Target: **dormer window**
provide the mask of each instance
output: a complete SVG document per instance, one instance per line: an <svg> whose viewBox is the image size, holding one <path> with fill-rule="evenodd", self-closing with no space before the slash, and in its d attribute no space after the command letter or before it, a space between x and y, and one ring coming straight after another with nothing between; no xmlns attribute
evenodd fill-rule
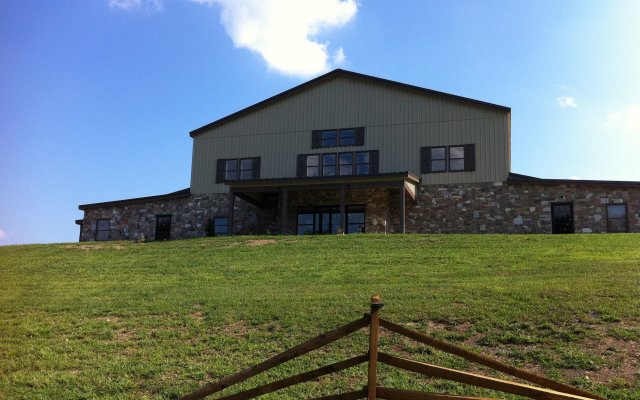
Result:
<svg viewBox="0 0 640 400"><path fill-rule="evenodd" d="M316 130L312 132L312 148L325 148L332 147L355 146L360 146L364 145L364 127L358 128L333 129L323 130Z"/></svg>

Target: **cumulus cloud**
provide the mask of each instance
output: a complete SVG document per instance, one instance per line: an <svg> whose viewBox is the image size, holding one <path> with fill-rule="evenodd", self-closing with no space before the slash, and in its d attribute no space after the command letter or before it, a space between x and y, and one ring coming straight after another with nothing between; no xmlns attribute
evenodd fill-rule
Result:
<svg viewBox="0 0 640 400"><path fill-rule="evenodd" d="M319 42L317 36L323 32L343 26L353 19L357 11L357 2L353 0L191 0L198 3L211 5L216 4L222 8L221 23L237 48L246 48L260 54L270 68L285 74L305 77L327 71L334 65L343 63L345 59L344 49L338 48L330 57L329 42Z"/></svg>
<svg viewBox="0 0 640 400"><path fill-rule="evenodd" d="M4 231L0 229L0 239L3 239L8 238L9 235Z"/></svg>
<svg viewBox="0 0 640 400"><path fill-rule="evenodd" d="M577 101L574 97L566 96L560 96L556 98L556 103L562 108L577 108L578 104L577 105Z"/></svg>
<svg viewBox="0 0 640 400"><path fill-rule="evenodd" d="M140 11L157 12L163 10L163 0L109 0L109 5L110 7L132 12L133 11Z"/></svg>
<svg viewBox="0 0 640 400"><path fill-rule="evenodd" d="M620 130L627 132L640 132L640 104L636 104L628 107L622 111L614 111L605 115L605 128Z"/></svg>

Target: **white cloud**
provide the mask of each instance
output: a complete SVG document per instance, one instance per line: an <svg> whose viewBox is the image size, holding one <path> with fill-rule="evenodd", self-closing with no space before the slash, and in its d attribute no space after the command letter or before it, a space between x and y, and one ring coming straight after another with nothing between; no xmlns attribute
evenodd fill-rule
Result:
<svg viewBox="0 0 640 400"><path fill-rule="evenodd" d="M9 235L4 231L0 229L0 239L4 239L9 237Z"/></svg>
<svg viewBox="0 0 640 400"><path fill-rule="evenodd" d="M260 54L270 68L285 74L305 77L324 72L331 68L332 64L339 64L345 61L344 49L338 48L330 60L328 42L322 43L317 40L317 35L330 29L342 27L354 18L358 8L356 0L191 0L201 4L217 4L222 7L221 22L236 47L249 49Z"/></svg>
<svg viewBox="0 0 640 400"><path fill-rule="evenodd" d="M139 11L158 12L164 10L163 4L163 0L109 0L109 6L112 8L117 8L126 11Z"/></svg>
<svg viewBox="0 0 640 400"><path fill-rule="evenodd" d="M577 105L577 101L574 97L566 96L560 96L556 98L556 103L562 108L577 108L578 104Z"/></svg>
<svg viewBox="0 0 640 400"><path fill-rule="evenodd" d="M580 177L578 176L573 176L569 179L574 180L580 180Z"/></svg>
<svg viewBox="0 0 640 400"><path fill-rule="evenodd" d="M343 64L346 58L344 51L342 47L340 47L334 54L333 59L333 63L337 65Z"/></svg>
<svg viewBox="0 0 640 400"><path fill-rule="evenodd" d="M623 111L613 111L605 115L605 126L606 128L629 132L640 132L640 104L636 104L628 107Z"/></svg>

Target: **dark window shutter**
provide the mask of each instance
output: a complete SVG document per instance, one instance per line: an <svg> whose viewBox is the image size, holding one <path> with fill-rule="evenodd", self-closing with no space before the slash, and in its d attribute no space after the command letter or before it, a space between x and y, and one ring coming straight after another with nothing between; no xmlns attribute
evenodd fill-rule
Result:
<svg viewBox="0 0 640 400"><path fill-rule="evenodd" d="M259 157L255 157L253 158L252 159L252 179L259 179L260 177L261 158Z"/></svg>
<svg viewBox="0 0 640 400"><path fill-rule="evenodd" d="M224 181L225 173L224 169L225 167L225 159L219 159L217 160L216 171L216 183L223 183Z"/></svg>
<svg viewBox="0 0 640 400"><path fill-rule="evenodd" d="M373 150L369 152L369 160L370 166L369 171L370 175L375 175L379 173L379 150Z"/></svg>
<svg viewBox="0 0 640 400"><path fill-rule="evenodd" d="M364 144L364 135L365 131L364 127L358 127L357 129L356 127L355 140L355 145L358 146L363 146Z"/></svg>
<svg viewBox="0 0 640 400"><path fill-rule="evenodd" d="M427 173L431 172L431 154L430 147L421 147L420 152L420 157L421 161L420 168L420 173Z"/></svg>
<svg viewBox="0 0 640 400"><path fill-rule="evenodd" d="M475 144L466 144L468 145L464 145L464 170L467 171L474 171L475 169Z"/></svg>
<svg viewBox="0 0 640 400"><path fill-rule="evenodd" d="M322 131L318 130L314 130L313 132L312 130L312 140L311 147L315 149L316 148L321 148L322 146L322 136L321 138Z"/></svg>
<svg viewBox="0 0 640 400"><path fill-rule="evenodd" d="M306 154L299 154L297 157L297 177L305 177L306 175Z"/></svg>

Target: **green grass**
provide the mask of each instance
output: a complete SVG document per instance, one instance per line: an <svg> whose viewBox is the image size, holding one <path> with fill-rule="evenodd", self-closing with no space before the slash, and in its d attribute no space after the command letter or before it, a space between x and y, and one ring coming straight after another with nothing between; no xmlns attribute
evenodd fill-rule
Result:
<svg viewBox="0 0 640 400"><path fill-rule="evenodd" d="M124 242L12 246L0 247L0 398L49 399L108 398L175 398L211 381L256 363L302 341L357 318L368 311L368 299L378 291L385 301L382 317L614 399L640 399L640 235L375 235L284 237L226 237L155 243ZM363 331L251 380L241 388L281 378L367 351L367 332ZM366 383L365 365L264 397L294 399L358 388ZM385 332L380 341L383 350L411 358L484 373L487 369ZM423 377L381 366L379 376L384 386L485 396L496 393ZM275 241L254 246L256 240Z"/></svg>

